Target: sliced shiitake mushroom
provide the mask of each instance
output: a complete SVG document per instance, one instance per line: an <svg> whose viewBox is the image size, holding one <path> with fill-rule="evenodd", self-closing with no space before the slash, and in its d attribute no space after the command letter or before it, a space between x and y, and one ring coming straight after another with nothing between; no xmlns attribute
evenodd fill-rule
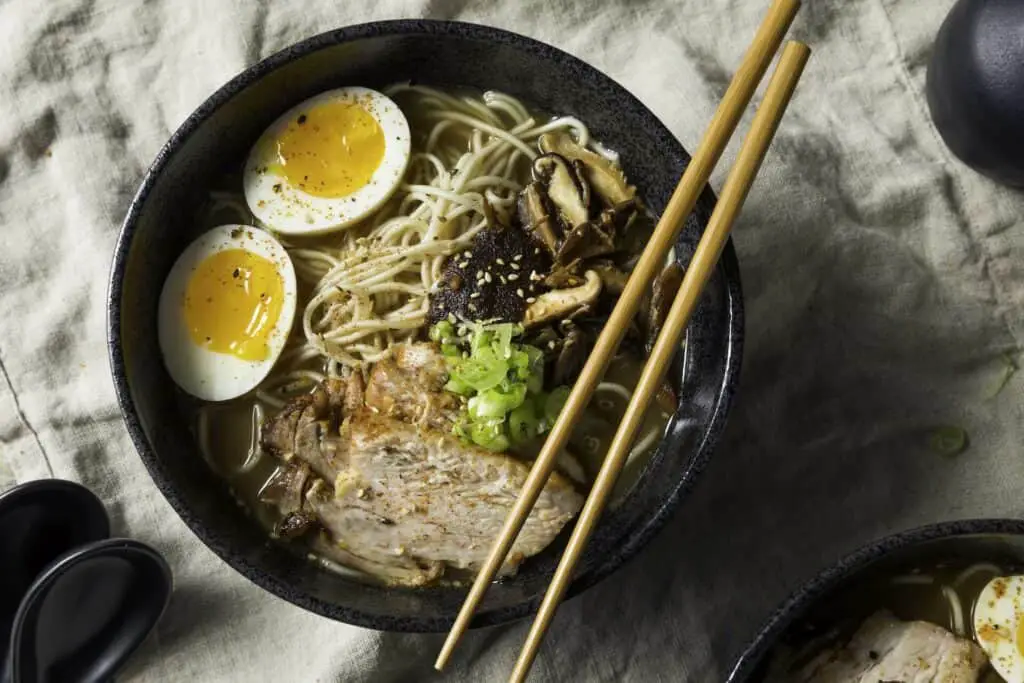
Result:
<svg viewBox="0 0 1024 683"><path fill-rule="evenodd" d="M610 207L635 197L635 187L628 184L621 169L608 159L579 145L567 132L553 132L542 135L537 143L543 152L557 154L571 161L580 161L585 167L585 176L592 189L600 196L605 206Z"/></svg>
<svg viewBox="0 0 1024 683"><path fill-rule="evenodd" d="M634 198L632 198L616 204L602 211L599 218L600 223L608 228L613 228L617 234L623 234L629 227L637 215L639 208L639 202Z"/></svg>
<svg viewBox="0 0 1024 683"><path fill-rule="evenodd" d="M584 163L578 159L570 160L570 165L572 169L574 178L579 189L583 203L588 209L592 206L591 202L592 194L590 184L587 180L586 167Z"/></svg>
<svg viewBox="0 0 1024 683"><path fill-rule="evenodd" d="M549 288L554 289L562 289L566 288L577 287L583 284L585 280L583 274L582 262L578 259L566 264L557 264L553 265L551 271L544 280L543 284Z"/></svg>
<svg viewBox="0 0 1024 683"><path fill-rule="evenodd" d="M519 195L517 203L518 216L522 227L532 238L546 249L552 257L557 253L561 242L561 236L544 192L540 183L535 182L527 185Z"/></svg>
<svg viewBox="0 0 1024 683"><path fill-rule="evenodd" d="M561 216L568 228L573 228L586 222L589 217L589 188L584 191L580 186L576 172L565 158L556 154L545 154L535 159L533 165L533 177L535 181L543 183L548 197Z"/></svg>
<svg viewBox="0 0 1024 683"><path fill-rule="evenodd" d="M598 218L582 224L566 232L564 240L556 256L556 263L565 263L578 259L585 260L614 253L618 250L618 236L624 232L637 213L635 200L627 200L601 212Z"/></svg>
<svg viewBox="0 0 1024 683"><path fill-rule="evenodd" d="M648 313L648 330L647 341L649 346L653 344L661 330L683 279L684 269L678 262L673 262L664 268L654 282Z"/></svg>
<svg viewBox="0 0 1024 683"><path fill-rule="evenodd" d="M528 327L556 319L563 319L568 318L595 302L601 293L601 281L596 272L589 270L584 273L584 283L577 287L566 289L558 289L547 292L538 297L526 309L523 320L523 325Z"/></svg>
<svg viewBox="0 0 1024 683"><path fill-rule="evenodd" d="M604 291L609 294L618 295L622 293L628 280L629 275L614 264L611 260L604 259L590 262L587 266L596 272L601 279Z"/></svg>
<svg viewBox="0 0 1024 683"><path fill-rule="evenodd" d="M615 249L614 234L596 222L588 221L574 228L568 232L556 256L556 263L566 263L577 260L584 260L613 253Z"/></svg>
<svg viewBox="0 0 1024 683"><path fill-rule="evenodd" d="M579 327L572 327L567 332L562 342L560 351L553 365L552 381L556 385L570 385L574 383L587 359L590 351L589 339Z"/></svg>

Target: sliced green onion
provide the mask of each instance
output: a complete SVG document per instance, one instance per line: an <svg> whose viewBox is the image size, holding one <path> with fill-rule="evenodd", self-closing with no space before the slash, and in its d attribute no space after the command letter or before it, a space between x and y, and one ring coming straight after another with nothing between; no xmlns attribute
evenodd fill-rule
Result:
<svg viewBox="0 0 1024 683"><path fill-rule="evenodd" d="M489 348L481 348L468 358L459 360L450 371L450 377L479 391L484 391L500 384L507 377L507 365L505 361L496 357L493 350Z"/></svg>
<svg viewBox="0 0 1024 683"><path fill-rule="evenodd" d="M480 393L469 400L468 407L470 417L474 419L485 418L502 418L510 412L522 405L526 397L527 389L524 384L517 384L511 386L506 392L498 389L491 389Z"/></svg>
<svg viewBox="0 0 1024 683"><path fill-rule="evenodd" d="M930 448L939 455L948 456L956 456L966 450L968 443L968 436L966 431L959 427L946 425L935 428L930 434L928 439Z"/></svg>
<svg viewBox="0 0 1024 683"><path fill-rule="evenodd" d="M447 383L445 384L444 389L449 392L464 396L472 396L476 391L470 386L451 376Z"/></svg>
<svg viewBox="0 0 1024 683"><path fill-rule="evenodd" d="M523 329L520 325L508 323L496 325L490 328L494 334L492 345L499 358L510 359L513 353L512 342L512 337L522 335Z"/></svg>
<svg viewBox="0 0 1024 683"><path fill-rule="evenodd" d="M430 328L429 336L432 341L438 342L444 340L455 339L455 329L451 322L446 320L442 320Z"/></svg>
<svg viewBox="0 0 1024 683"><path fill-rule="evenodd" d="M566 402L570 392L569 387L565 386L559 386L552 391L546 400L544 410L545 417L548 421L552 425L556 420Z"/></svg>
<svg viewBox="0 0 1024 683"><path fill-rule="evenodd" d="M544 380L544 359L543 352L535 347L528 345L523 345L523 351L528 357L528 373L526 378L528 390L532 393L536 393L542 391Z"/></svg>
<svg viewBox="0 0 1024 683"><path fill-rule="evenodd" d="M485 448L497 451L508 449L511 440L520 443L534 438L547 429L552 420L545 416L550 407L557 414L566 398L560 394L549 396L543 393L544 371L544 356L542 350L529 345L516 343L514 339L524 334L522 325L507 323L488 325L466 323L459 326L457 337L455 327L449 322L443 321L430 329L430 338L440 343L449 371L449 379L444 389L468 399L459 419L453 427L453 433Z"/></svg>
<svg viewBox="0 0 1024 683"><path fill-rule="evenodd" d="M541 433L542 422L537 415L536 407L530 402L525 402L509 414L508 421L508 432L513 443L521 444L532 439Z"/></svg>
<svg viewBox="0 0 1024 683"><path fill-rule="evenodd" d="M486 348L489 348L493 339L493 335L489 332L483 329L479 329L474 332L470 338L470 348L471 356Z"/></svg>
<svg viewBox="0 0 1024 683"><path fill-rule="evenodd" d="M472 442L484 448L494 451L503 451L509 448L510 442L505 430L505 419L492 419L491 420L477 421L472 422L469 427L469 436Z"/></svg>
<svg viewBox="0 0 1024 683"><path fill-rule="evenodd" d="M528 378L530 373L530 358L529 354L522 350L515 350L512 354L509 360L511 368L514 370L517 378L524 380Z"/></svg>

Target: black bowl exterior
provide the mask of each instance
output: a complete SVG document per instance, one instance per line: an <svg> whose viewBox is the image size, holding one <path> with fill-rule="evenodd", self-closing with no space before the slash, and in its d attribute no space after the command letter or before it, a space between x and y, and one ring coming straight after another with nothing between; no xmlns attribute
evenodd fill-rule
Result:
<svg viewBox="0 0 1024 683"><path fill-rule="evenodd" d="M372 87L405 80L504 91L554 112L575 115L587 123L593 136L621 153L626 172L654 212L662 210L690 158L668 130L634 97L600 72L550 46L501 30L456 22L396 21L355 26L316 36L258 63L227 84L196 110L159 154L132 203L116 247L109 292L108 339L114 382L128 430L154 481L189 527L226 562L262 587L311 611L349 623L382 630L437 632L450 627L465 591L451 586L399 591L357 583L322 571L268 539L230 498L222 481L206 466L176 401L174 385L164 369L156 339L157 299L171 263L196 233L184 217L205 198L211 179L224 170L211 161L239 164L266 125L295 103L324 89L355 84ZM688 330L679 410L655 456L625 502L606 517L588 549L569 595L574 595L604 577L636 553L662 525L709 456L721 432L737 381L742 343L742 298L736 254L729 244ZM491 588L472 625L491 625L521 617L538 606L559 553L558 543L524 565L520 574ZM706 190L678 240L680 259L688 260L713 208L714 196Z"/></svg>
<svg viewBox="0 0 1024 683"><path fill-rule="evenodd" d="M73 680L85 683L109 681L150 633L166 609L172 590L172 573L164 558L150 546L130 539L105 539L73 549L52 563L31 586L15 617L5 680L11 683L28 683L40 680Z"/></svg>
<svg viewBox="0 0 1024 683"><path fill-rule="evenodd" d="M727 683L758 683L764 680L774 647L784 638L788 628L798 623L820 604L853 584L870 579L873 575L893 573L915 565L946 560L956 560L993 562L1007 566L1024 566L1024 521L1008 519L979 519L942 523L917 528L872 542L842 559L805 584L774 612L741 656L730 675Z"/></svg>

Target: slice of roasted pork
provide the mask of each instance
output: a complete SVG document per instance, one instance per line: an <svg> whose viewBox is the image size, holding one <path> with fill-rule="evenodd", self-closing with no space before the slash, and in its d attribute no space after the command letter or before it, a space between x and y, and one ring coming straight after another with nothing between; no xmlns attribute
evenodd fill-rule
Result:
<svg viewBox="0 0 1024 683"><path fill-rule="evenodd" d="M333 479L338 469L331 461L330 444L327 438L329 434L336 434L344 415L353 413L361 408L363 400L363 383L360 375L354 374L344 379L331 379L316 387L311 394L296 397L286 404L278 414L264 423L261 429L261 445L263 449L286 463L298 454L320 478Z"/></svg>
<svg viewBox="0 0 1024 683"><path fill-rule="evenodd" d="M416 586L436 580L446 566L472 570L478 569L529 473L529 466L513 457L488 451L451 436L451 425L459 407L458 398L443 391L446 376L443 358L431 344L402 346L374 368L364 392L360 375L325 382L308 395L295 398L262 426L261 447L282 461L282 467L265 487L262 498L286 515L277 533L287 538L320 528L309 536L318 553L333 561L367 572L389 583ZM512 573L523 559L542 551L580 509L582 498L567 479L556 472L549 480L511 552L502 573Z"/></svg>
<svg viewBox="0 0 1024 683"><path fill-rule="evenodd" d="M336 478L332 496L307 496L323 525L355 552L372 549L375 554L407 555L424 560L439 561L453 567L478 570L529 473L529 466L512 457L496 454L446 434L402 422L367 411L359 412L342 425L340 457L346 464ZM563 476L555 472L548 481L510 553L507 570L511 570L525 558L543 550L579 510L583 499Z"/></svg>
<svg viewBox="0 0 1024 683"><path fill-rule="evenodd" d="M449 431L458 414L460 406L457 396L442 390L448 378L445 359L432 344L421 343L396 346L390 354L374 365L366 388L365 399L366 406L379 413L415 424L430 427L444 431Z"/></svg>
<svg viewBox="0 0 1024 683"><path fill-rule="evenodd" d="M836 648L825 650L798 671L776 672L770 680L791 683L879 683L897 681L919 683L975 683L986 668L988 660L981 648L970 640L958 637L937 625L922 621L901 621L884 610L866 619L846 644Z"/></svg>

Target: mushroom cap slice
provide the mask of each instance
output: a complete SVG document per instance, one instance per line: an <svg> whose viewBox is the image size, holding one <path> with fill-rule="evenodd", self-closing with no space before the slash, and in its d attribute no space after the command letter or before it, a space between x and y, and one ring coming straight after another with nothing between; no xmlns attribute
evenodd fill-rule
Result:
<svg viewBox="0 0 1024 683"><path fill-rule="evenodd" d="M622 170L610 160L577 144L567 132L553 132L542 135L538 141L539 147L545 154L555 153L571 161L578 160L584 165L586 179L603 201L609 207L634 198L636 193L635 187L628 184Z"/></svg>
<svg viewBox="0 0 1024 683"><path fill-rule="evenodd" d="M557 319L563 319L582 308L595 302L601 293L601 280L595 271L589 270L584 273L585 282L581 285L573 288L552 290L541 295L531 304L526 309L523 320L523 325L528 327Z"/></svg>
<svg viewBox="0 0 1024 683"><path fill-rule="evenodd" d="M652 347L664 324L683 279L685 272L682 266L674 260L664 268L653 283L650 305L647 314L648 337L647 344Z"/></svg>
<svg viewBox="0 0 1024 683"><path fill-rule="evenodd" d="M522 228L537 242L544 246L552 257L557 253L561 243L561 237L559 233L557 223L549 209L547 199L539 182L529 183L520 193L517 202L517 210Z"/></svg>
<svg viewBox="0 0 1024 683"><path fill-rule="evenodd" d="M554 362L552 380L557 385L572 384L578 376L584 366L593 344L578 327L573 327L568 332L563 341L557 357Z"/></svg>
<svg viewBox="0 0 1024 683"><path fill-rule="evenodd" d="M589 188L585 192L577 181L576 173L567 160L560 155L548 153L536 158L533 164L533 176L535 180L545 184L547 195L561 215L568 228L574 228L586 222L589 217Z"/></svg>
<svg viewBox="0 0 1024 683"><path fill-rule="evenodd" d="M609 260L599 260L588 264L600 277L605 291L615 295L621 294L628 282L629 274L625 272Z"/></svg>
<svg viewBox="0 0 1024 683"><path fill-rule="evenodd" d="M575 227L565 235L565 239L556 256L556 263L561 264L570 263L577 260L584 260L613 253L616 249L614 235L612 231L604 229L604 226L591 221L587 221Z"/></svg>

